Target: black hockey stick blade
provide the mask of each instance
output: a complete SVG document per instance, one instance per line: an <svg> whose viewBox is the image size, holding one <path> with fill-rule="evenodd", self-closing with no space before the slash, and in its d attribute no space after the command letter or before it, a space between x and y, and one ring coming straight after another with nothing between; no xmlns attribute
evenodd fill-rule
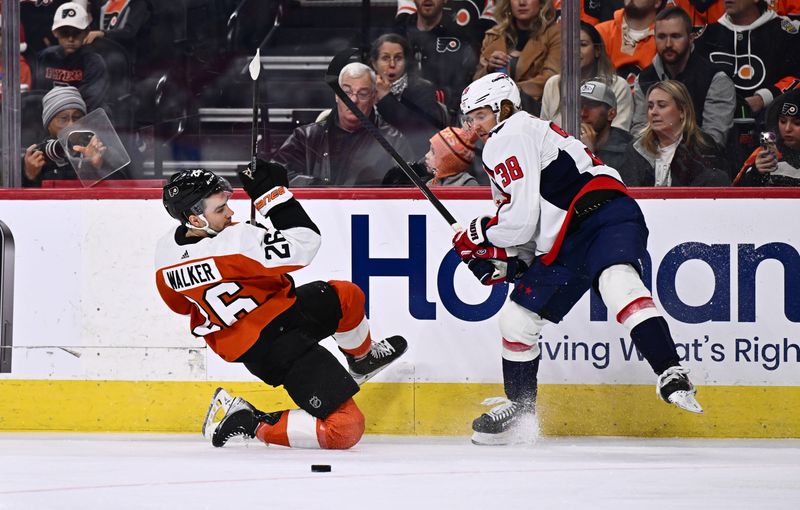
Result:
<svg viewBox="0 0 800 510"><path fill-rule="evenodd" d="M394 160L406 175L431 203L452 228L456 231L463 230L457 221L436 196L430 190L410 166L386 139L375 124L355 105L348 95L344 92L339 84L339 74L342 68L349 63L352 56L360 50L356 48L351 48L338 53L331 61L325 74L325 81L344 104L358 119L361 124L368 132Z"/></svg>

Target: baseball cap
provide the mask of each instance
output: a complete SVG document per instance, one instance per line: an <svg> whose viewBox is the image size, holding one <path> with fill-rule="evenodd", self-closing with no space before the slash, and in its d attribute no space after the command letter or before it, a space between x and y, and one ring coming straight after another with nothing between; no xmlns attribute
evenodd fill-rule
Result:
<svg viewBox="0 0 800 510"><path fill-rule="evenodd" d="M82 30L86 29L90 23L90 18L85 8L80 4L73 2L68 2L58 7L54 16L54 22L52 27L52 31L62 27L73 27Z"/></svg>
<svg viewBox="0 0 800 510"><path fill-rule="evenodd" d="M583 98L594 101L604 103L613 108L616 108L617 104L615 95L609 86L604 83L597 81L587 81L581 86L580 91L581 98Z"/></svg>

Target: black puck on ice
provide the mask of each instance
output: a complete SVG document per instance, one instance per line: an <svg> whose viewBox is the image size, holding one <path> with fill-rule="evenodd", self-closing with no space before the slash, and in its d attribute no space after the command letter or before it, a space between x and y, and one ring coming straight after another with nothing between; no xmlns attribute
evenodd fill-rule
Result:
<svg viewBox="0 0 800 510"><path fill-rule="evenodd" d="M316 465L311 465L311 471L314 472L331 472L331 465L319 464L314 464Z"/></svg>

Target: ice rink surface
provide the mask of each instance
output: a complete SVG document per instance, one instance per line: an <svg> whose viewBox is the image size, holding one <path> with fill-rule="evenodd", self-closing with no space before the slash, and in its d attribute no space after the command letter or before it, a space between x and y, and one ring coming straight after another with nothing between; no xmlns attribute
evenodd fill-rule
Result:
<svg viewBox="0 0 800 510"><path fill-rule="evenodd" d="M38 434L0 433L0 509L48 510L53 509L167 509L174 510L315 509L492 510L515 509L703 509L800 509L800 440L725 440L598 438L542 438L532 445L505 447L473 446L467 438L369 436L350 451L297 450L241 441L216 450L199 435ZM310 464L331 464L331 473L311 473Z"/></svg>

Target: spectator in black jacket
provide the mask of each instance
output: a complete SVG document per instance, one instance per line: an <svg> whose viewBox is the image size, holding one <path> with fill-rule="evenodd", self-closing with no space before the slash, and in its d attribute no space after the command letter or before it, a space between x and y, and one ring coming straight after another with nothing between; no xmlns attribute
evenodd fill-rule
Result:
<svg viewBox="0 0 800 510"><path fill-rule="evenodd" d="M406 63L410 61L411 49L408 43L402 36L395 34L386 34L381 36L373 43L370 54L370 61L377 75L377 110L385 120L400 130L410 144L414 154L414 159L418 159L427 151L428 139L437 131L445 127L447 122L444 110L436 100L435 88L429 81L407 73Z"/></svg>
<svg viewBox="0 0 800 510"><path fill-rule="evenodd" d="M363 127L358 119L337 96L336 108L327 119L296 128L274 155L273 160L287 167L291 187L320 185L329 186L382 185L385 175L395 166L395 162ZM360 110L374 122L383 135L404 159L411 160L411 151L406 140L398 130L384 121L375 109L376 99L376 77L374 71L364 64L356 62L344 66L339 75L339 85Z"/></svg>
<svg viewBox="0 0 800 510"><path fill-rule="evenodd" d="M588 81L582 85L580 90L581 100L581 116L580 139L589 149L607 165L617 169L623 164L625 151L632 138L629 132L612 125L617 113L616 108L617 104L615 92L611 86L600 81Z"/></svg>
<svg viewBox="0 0 800 510"><path fill-rule="evenodd" d="M781 17L768 8L765 0L731 0L725 2L726 13L715 23L710 24L695 43L697 51L706 56L711 62L721 65L732 79L740 95L744 97L752 112L757 114L770 105L774 97L794 87L800 73L800 36L797 25L788 18Z"/></svg>
<svg viewBox="0 0 800 510"><path fill-rule="evenodd" d="M149 48L147 34L151 25L152 7L149 0L129 0L119 1L102 0L92 3L92 22L91 29L86 36L84 44L91 44L98 39L105 39L115 42L127 50L136 68L141 58L147 59Z"/></svg>
<svg viewBox="0 0 800 510"><path fill-rule="evenodd" d="M472 80L472 74L478 62L477 58L480 41L475 41L467 31L454 22L452 18L443 15L445 0L415 0L417 13L399 19L394 31L405 37L411 46L415 65L421 76L434 84L438 93L437 99L448 107L451 119L458 118L460 101L463 90Z"/></svg>
<svg viewBox="0 0 800 510"><path fill-rule="evenodd" d="M707 58L693 50L691 40L692 21L687 13L679 7L670 7L660 12L656 17L655 26L656 54L652 64L640 73L634 86L634 113L632 131L636 135L647 125L647 106L644 93L655 82L668 79L678 80L686 86L692 99L698 125L703 132L708 135L720 146L725 146L728 133L733 124L734 111L736 104L736 91L733 82L722 67L708 62Z"/></svg>
<svg viewBox="0 0 800 510"><path fill-rule="evenodd" d="M74 2L69 2L60 6L56 11L52 28L53 33L59 41L59 45L46 48L39 54L36 75L34 82L34 89L49 90L56 86L73 86L79 89L89 112L104 105L109 84L106 67L102 57L83 48L83 42L88 32L90 18L84 7Z"/></svg>
<svg viewBox="0 0 800 510"><path fill-rule="evenodd" d="M623 164L617 169L627 186L730 186L729 163L713 140L698 129L693 107L687 88L680 82L672 79L654 83L647 92L648 103L648 124L641 137L627 148Z"/></svg>

